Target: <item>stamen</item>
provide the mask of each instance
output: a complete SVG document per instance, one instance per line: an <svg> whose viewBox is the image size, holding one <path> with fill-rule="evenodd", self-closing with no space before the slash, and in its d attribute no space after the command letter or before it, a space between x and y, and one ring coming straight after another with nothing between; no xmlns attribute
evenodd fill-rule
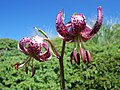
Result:
<svg viewBox="0 0 120 90"><path fill-rule="evenodd" d="M32 68L32 76L31 76L32 78L35 74L35 70L36 72L34 65Z"/></svg>
<svg viewBox="0 0 120 90"><path fill-rule="evenodd" d="M20 68L24 66L25 64L25 66L30 62L31 58L32 57L26 57L28 58L24 61L26 62L24 62L17 67Z"/></svg>
<svg viewBox="0 0 120 90"><path fill-rule="evenodd" d="M86 53L84 49L82 48L80 48L80 51L81 57L84 63L86 63Z"/></svg>
<svg viewBox="0 0 120 90"><path fill-rule="evenodd" d="M28 66L25 65L25 71L27 75L28 73Z"/></svg>
<svg viewBox="0 0 120 90"><path fill-rule="evenodd" d="M27 57L26 62L25 60L24 65L27 65L30 61L32 57Z"/></svg>

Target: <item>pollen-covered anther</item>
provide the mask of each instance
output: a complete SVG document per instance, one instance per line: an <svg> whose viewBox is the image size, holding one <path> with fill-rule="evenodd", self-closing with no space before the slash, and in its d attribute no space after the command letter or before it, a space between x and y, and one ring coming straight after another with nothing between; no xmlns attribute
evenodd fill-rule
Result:
<svg viewBox="0 0 120 90"><path fill-rule="evenodd" d="M92 62L91 61L91 56L89 51L87 49L86 51L86 55L88 63Z"/></svg>
<svg viewBox="0 0 120 90"><path fill-rule="evenodd" d="M82 59L85 64L86 62L86 53L84 49L82 48L80 48L80 54Z"/></svg>

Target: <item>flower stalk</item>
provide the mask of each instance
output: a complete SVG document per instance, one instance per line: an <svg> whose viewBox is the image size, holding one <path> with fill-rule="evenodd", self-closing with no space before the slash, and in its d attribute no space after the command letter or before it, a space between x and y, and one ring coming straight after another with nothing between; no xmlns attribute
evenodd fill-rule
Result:
<svg viewBox="0 0 120 90"><path fill-rule="evenodd" d="M65 85L64 72L64 67L63 60L65 49L65 43L66 43L63 39L62 48L61 55L59 59L60 69L61 82L61 90L65 90Z"/></svg>

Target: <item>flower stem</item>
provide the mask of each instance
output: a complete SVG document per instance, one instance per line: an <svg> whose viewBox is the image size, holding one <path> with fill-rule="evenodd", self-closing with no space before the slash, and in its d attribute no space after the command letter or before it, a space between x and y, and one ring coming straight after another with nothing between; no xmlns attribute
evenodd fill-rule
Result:
<svg viewBox="0 0 120 90"><path fill-rule="evenodd" d="M65 41L63 39L62 48L61 55L59 59L60 69L61 82L62 85L61 90L65 90L65 86L64 73L64 69L63 60L65 48Z"/></svg>
<svg viewBox="0 0 120 90"><path fill-rule="evenodd" d="M45 39L48 43L49 41L49 43L53 49L54 52L58 59L60 56L57 50L56 49L56 48L52 42L47 38L44 38L44 41Z"/></svg>

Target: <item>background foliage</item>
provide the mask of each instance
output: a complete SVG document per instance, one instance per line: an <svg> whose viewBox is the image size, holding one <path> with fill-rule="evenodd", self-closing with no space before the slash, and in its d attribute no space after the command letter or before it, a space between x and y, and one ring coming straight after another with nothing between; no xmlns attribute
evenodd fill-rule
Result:
<svg viewBox="0 0 120 90"><path fill-rule="evenodd" d="M104 24L103 24L101 29L99 33L92 39L85 43L84 44L86 48L90 51L92 57L92 61L89 65L88 63L84 64L81 59L81 64L79 65L75 64L71 65L69 61L69 57L72 50L73 43L67 43L67 46L65 52L64 62L65 72L65 77L66 87L67 89L78 90L120 90L120 24L116 24L108 26ZM53 56L51 60L50 61L39 63L41 62L35 61L34 64L37 72L36 73L34 77L31 77L31 67L29 67L29 73L25 75L24 68L22 68L18 70L15 69L13 65L17 62L21 62L26 59L26 56L19 51L17 49L17 43L19 43L15 40L7 39L3 38L5 39L0 39L0 90L59 90L60 88L60 80L59 63L57 59ZM56 46L58 51L62 50L61 49L61 41L59 38L55 38L53 41Z"/></svg>

